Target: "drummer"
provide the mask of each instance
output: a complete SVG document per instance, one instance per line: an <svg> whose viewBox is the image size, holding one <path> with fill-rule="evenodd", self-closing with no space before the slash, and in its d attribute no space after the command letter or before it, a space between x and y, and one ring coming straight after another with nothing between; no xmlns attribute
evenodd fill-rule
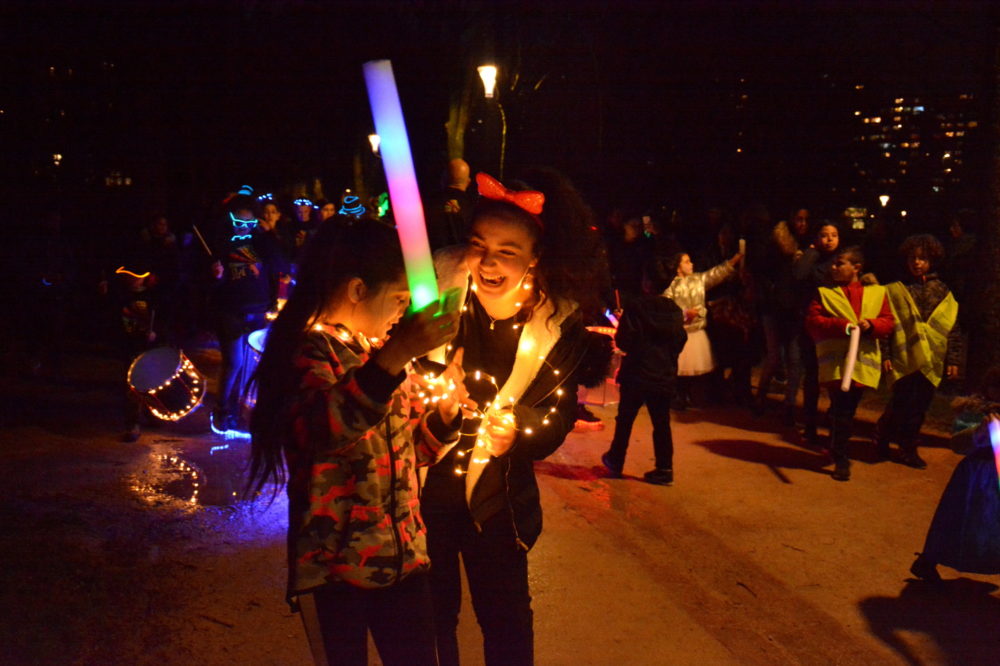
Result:
<svg viewBox="0 0 1000 666"><path fill-rule="evenodd" d="M289 272L267 236L260 228L256 211L257 202L247 187L229 200L222 224L212 248L216 259L212 266L215 283L212 294L213 314L222 360L218 386L217 407L212 416L215 427L220 430L245 429L241 413L242 396L249 374L245 366L249 352L246 335L267 326L266 313L274 309L280 274Z"/></svg>
<svg viewBox="0 0 1000 666"><path fill-rule="evenodd" d="M129 253L126 261L114 273L111 290L111 295L116 305L117 328L119 339L119 346L126 369L133 360L153 345L157 338L154 327L156 315L155 303L151 296L151 289L156 283L156 275L150 271L150 262L140 250ZM125 429L121 439L126 442L136 442L140 435L140 420L143 410L142 403L125 383L124 420Z"/></svg>

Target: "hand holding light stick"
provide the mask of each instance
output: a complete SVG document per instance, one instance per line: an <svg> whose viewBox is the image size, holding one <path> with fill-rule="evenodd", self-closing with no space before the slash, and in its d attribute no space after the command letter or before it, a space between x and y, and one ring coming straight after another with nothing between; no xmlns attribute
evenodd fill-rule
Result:
<svg viewBox="0 0 1000 666"><path fill-rule="evenodd" d="M387 60L372 60L362 66L376 131L380 138L380 150L388 184L389 194L402 249L413 309L418 310L438 299L438 289L411 152L391 62Z"/></svg>
<svg viewBox="0 0 1000 666"><path fill-rule="evenodd" d="M861 330L859 326L855 325L849 325L850 337L849 348L845 360L844 368L842 376L841 391L846 392L850 390L852 382L852 378L858 354Z"/></svg>

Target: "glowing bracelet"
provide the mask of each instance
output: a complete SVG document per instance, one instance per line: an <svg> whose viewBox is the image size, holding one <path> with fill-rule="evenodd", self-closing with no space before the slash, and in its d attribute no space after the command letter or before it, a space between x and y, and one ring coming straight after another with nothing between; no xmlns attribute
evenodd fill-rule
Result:
<svg viewBox="0 0 1000 666"><path fill-rule="evenodd" d="M388 184L389 194L402 249L413 309L417 310L438 299L438 290L417 182L400 102L390 60L375 60L363 64L363 70L376 130L381 139L380 150Z"/></svg>

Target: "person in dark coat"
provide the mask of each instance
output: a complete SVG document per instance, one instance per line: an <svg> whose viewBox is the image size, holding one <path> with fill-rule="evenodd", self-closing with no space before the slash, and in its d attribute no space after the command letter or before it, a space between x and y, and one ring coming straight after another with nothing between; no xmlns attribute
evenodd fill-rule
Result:
<svg viewBox="0 0 1000 666"><path fill-rule="evenodd" d="M936 568L939 563L966 573L1000 574L1000 487L994 447L1000 447L1000 442L992 443L993 436L1000 440L1000 366L994 366L986 373L980 393L957 399L953 405L957 413L952 444L953 449L968 451L965 458L957 465L943 493L927 534L923 550L909 570L919 578L930 581L941 580Z"/></svg>
<svg viewBox="0 0 1000 666"><path fill-rule="evenodd" d="M615 338L618 348L626 353L617 377L621 393L615 431L610 448L600 459L614 477L621 475L633 424L640 408L645 404L652 420L655 468L644 475L646 481L660 485L670 485L673 480L672 458L673 446L670 425L670 407L677 379L677 358L687 340L683 312L673 301L659 294L666 288L672 277L664 259L656 258L651 262L650 279L655 281L657 294L630 299L626 306Z"/></svg>

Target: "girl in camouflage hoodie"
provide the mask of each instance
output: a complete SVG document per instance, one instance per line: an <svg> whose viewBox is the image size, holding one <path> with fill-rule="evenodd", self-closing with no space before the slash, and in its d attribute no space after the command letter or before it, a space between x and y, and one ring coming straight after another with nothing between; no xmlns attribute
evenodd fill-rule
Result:
<svg viewBox="0 0 1000 666"><path fill-rule="evenodd" d="M419 511L417 466L433 463L442 448L457 439L461 421L459 403L465 396L460 357L443 373L452 390L427 405L432 389L414 386L406 373L409 361L450 340L457 329L457 312L440 312L437 303L403 318L409 298L396 231L375 220L357 220L340 216L326 222L309 244L300 268L296 289L273 325L257 371L258 401L252 417L252 488L285 481L287 465L289 599L301 612L316 662L366 663L368 629L385 664L436 664L424 524ZM381 347L376 346L394 324L398 326Z"/></svg>

